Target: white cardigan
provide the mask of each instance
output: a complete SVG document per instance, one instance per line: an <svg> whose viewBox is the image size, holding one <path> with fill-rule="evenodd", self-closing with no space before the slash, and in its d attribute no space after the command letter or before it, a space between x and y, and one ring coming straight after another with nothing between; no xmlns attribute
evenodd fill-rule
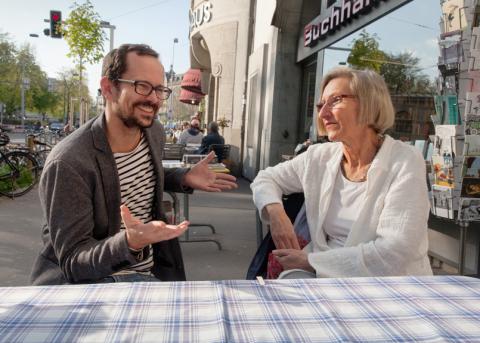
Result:
<svg viewBox="0 0 480 343"><path fill-rule="evenodd" d="M359 215L348 236L344 247L332 249L327 245L323 224L329 206L335 179L340 170L340 164L343 154L342 143L328 143L313 145L304 153L291 160L261 171L251 185L255 204L261 213L265 206L272 203L281 203L281 195L304 191L308 225L312 241L304 249L308 254L308 261L316 271L318 277L392 276L397 275L432 275L427 253L428 249L427 224L430 207L426 182L426 171L424 159L416 148L386 136L381 148L374 159L367 173L367 190L363 207L358 209ZM267 222L266 218L262 216L262 221Z"/></svg>

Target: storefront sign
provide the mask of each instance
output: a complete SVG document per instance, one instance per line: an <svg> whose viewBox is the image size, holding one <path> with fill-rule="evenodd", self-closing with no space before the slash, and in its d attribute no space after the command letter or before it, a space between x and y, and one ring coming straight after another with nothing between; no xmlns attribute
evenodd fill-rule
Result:
<svg viewBox="0 0 480 343"><path fill-rule="evenodd" d="M297 60L300 61L317 51L329 46L330 45L383 16L412 0L337 0L334 4L328 7L322 8L322 13L304 27L303 34L299 41L299 48Z"/></svg>
<svg viewBox="0 0 480 343"><path fill-rule="evenodd" d="M190 32L194 29L198 28L205 23L207 23L211 20L212 16L212 11L211 13L212 5L209 1L206 1L201 4L192 10L192 9L189 10L190 26Z"/></svg>
<svg viewBox="0 0 480 343"><path fill-rule="evenodd" d="M367 13L381 1L388 1L386 0L343 0L342 6L332 6L330 9L330 15L319 22L307 25L304 30L304 46L308 47L316 44L320 40L325 39L327 35L332 33L341 28L342 25L346 25L354 19L363 14Z"/></svg>

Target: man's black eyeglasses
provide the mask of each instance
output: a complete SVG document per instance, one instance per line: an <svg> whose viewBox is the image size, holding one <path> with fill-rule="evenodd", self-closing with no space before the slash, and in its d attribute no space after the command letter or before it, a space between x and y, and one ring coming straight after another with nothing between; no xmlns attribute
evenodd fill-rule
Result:
<svg viewBox="0 0 480 343"><path fill-rule="evenodd" d="M320 102L316 105L317 109L317 112L320 112L324 106L329 109L331 109L338 105L342 103L345 98L357 98L355 97L357 96L353 95L342 94L342 95L333 96L329 98L325 101Z"/></svg>
<svg viewBox="0 0 480 343"><path fill-rule="evenodd" d="M167 100L172 92L171 88L165 87L160 85L155 87L148 81L135 80L121 79L116 79L117 83L118 82L128 83L134 85L134 89L137 94L145 96L149 96L154 90L157 97L162 100Z"/></svg>

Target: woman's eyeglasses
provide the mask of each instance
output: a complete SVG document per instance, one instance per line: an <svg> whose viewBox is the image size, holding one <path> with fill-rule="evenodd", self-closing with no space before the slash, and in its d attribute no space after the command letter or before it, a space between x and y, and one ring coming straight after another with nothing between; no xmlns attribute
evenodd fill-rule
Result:
<svg viewBox="0 0 480 343"><path fill-rule="evenodd" d="M336 106L342 103L345 98L357 98L355 97L357 96L353 95L341 94L343 95L332 96L325 101L320 102L316 105L317 109L317 112L320 112L323 108L324 106L329 109L332 109Z"/></svg>

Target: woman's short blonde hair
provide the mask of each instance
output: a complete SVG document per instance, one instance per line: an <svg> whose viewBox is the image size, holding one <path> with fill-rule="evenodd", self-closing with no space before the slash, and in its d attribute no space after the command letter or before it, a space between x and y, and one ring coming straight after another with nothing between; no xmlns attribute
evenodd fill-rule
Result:
<svg viewBox="0 0 480 343"><path fill-rule="evenodd" d="M382 134L394 124L395 116L394 110L389 91L383 78L378 74L371 70L358 70L347 67L336 67L328 72L323 78L320 91L320 99L322 96L325 88L330 81L339 78L346 78L350 80L350 88L351 94L356 96L359 104L358 123L367 125L374 129L377 133ZM319 135L323 136L327 134L321 118L317 114L317 127Z"/></svg>

